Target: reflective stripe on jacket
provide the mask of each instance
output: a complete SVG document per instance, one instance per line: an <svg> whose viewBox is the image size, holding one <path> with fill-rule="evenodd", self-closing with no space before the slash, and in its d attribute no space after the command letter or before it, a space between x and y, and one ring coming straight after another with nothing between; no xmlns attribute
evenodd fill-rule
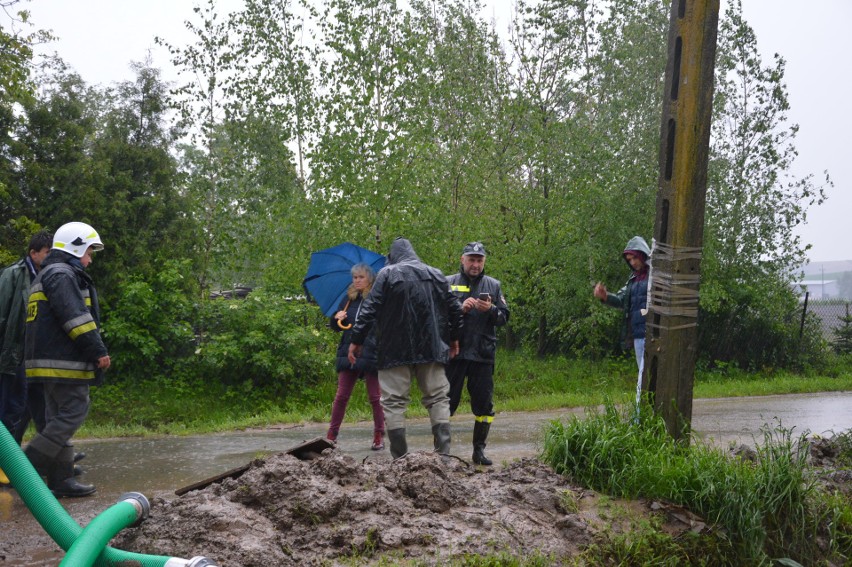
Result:
<svg viewBox="0 0 852 567"><path fill-rule="evenodd" d="M89 276L79 267L66 263L72 256L60 251L51 251L31 287L27 310L25 353L27 378L33 381L100 384L102 374L97 368L98 359L108 354L99 332L99 312L96 291Z"/></svg>
<svg viewBox="0 0 852 567"><path fill-rule="evenodd" d="M456 359L493 363L496 355L496 327L505 325L509 319L509 310L498 279L482 274L471 280L461 269L460 272L452 275L448 279L452 291L459 300L460 304L468 297L477 297L481 293L488 293L492 299L492 308L487 312L472 310L465 314L460 343L460 352Z"/></svg>

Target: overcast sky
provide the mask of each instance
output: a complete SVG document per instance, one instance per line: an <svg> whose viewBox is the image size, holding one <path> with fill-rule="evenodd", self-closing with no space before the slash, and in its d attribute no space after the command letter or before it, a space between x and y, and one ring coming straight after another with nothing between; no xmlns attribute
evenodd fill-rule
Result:
<svg viewBox="0 0 852 567"><path fill-rule="evenodd" d="M813 172L818 183L823 179L823 171L827 169L835 185L829 189L827 203L809 210L808 223L798 233L813 247L809 255L812 261L852 260L852 247L847 226L852 218L852 159L849 141L852 131L852 112L849 108L850 78L847 57L852 51L852 35L847 28L852 19L852 0L743 0L744 16L755 31L765 62L769 62L774 53L780 53L787 61L785 81L789 92L791 122L799 124L800 130L796 145L800 155L792 172L799 177ZM51 47L89 83L105 85L134 78L128 64L132 61L143 61L150 49L155 66L162 67L166 81L175 79L166 51L155 46L153 38L159 35L176 45L191 41L182 23L192 17L193 0L34 0L16 5L30 10L33 22L37 27L52 30L59 39ZM490 0L485 16L498 21L498 31L502 32L511 12L512 0ZM219 5L236 5L238 0L220 0Z"/></svg>

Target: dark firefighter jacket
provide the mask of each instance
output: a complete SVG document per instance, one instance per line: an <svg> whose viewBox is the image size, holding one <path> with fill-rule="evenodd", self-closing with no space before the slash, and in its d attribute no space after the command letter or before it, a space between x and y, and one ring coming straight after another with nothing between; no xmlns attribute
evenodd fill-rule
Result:
<svg viewBox="0 0 852 567"><path fill-rule="evenodd" d="M462 325L462 312L459 303L451 292L446 278L441 271L422 262L418 257L409 241L398 237L392 244L388 257L388 264L379 272L372 288L362 307L361 312L352 330L352 344L363 345L368 332L376 325L377 353L377 365L380 370L400 366L435 362L445 364L449 361L449 342L459 339Z"/></svg>
<svg viewBox="0 0 852 567"><path fill-rule="evenodd" d="M74 257L64 251L52 250L44 260L41 271L31 285L27 313L25 344L26 376L30 380L40 382L57 382L96 385L102 382L102 373L97 368L98 359L108 354L100 334L99 310L96 292L91 279Z"/></svg>
<svg viewBox="0 0 852 567"><path fill-rule="evenodd" d="M483 273L471 280L461 268L459 273L453 275L448 278L452 291L462 304L468 297L478 298L480 293L489 293L492 301L492 308L487 312L481 312L473 309L464 315L464 323L460 346L460 351L457 359L491 363L495 360L497 339L496 334L496 327L505 325L509 319L509 309L501 290L501 286L498 280Z"/></svg>

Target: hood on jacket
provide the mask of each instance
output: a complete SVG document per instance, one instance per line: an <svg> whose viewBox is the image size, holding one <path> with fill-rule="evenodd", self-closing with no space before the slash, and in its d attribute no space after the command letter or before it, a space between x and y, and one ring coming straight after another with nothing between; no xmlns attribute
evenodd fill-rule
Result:
<svg viewBox="0 0 852 567"><path fill-rule="evenodd" d="M43 269L50 264L61 263L69 264L81 270L84 269L78 258L67 252L57 249L51 249L45 258L42 263L41 269Z"/></svg>
<svg viewBox="0 0 852 567"><path fill-rule="evenodd" d="M420 261L420 260L409 241L403 237L398 237L392 242L388 256L388 264L394 264L406 261Z"/></svg>
<svg viewBox="0 0 852 567"><path fill-rule="evenodd" d="M644 254L646 264L649 264L651 252L650 248L645 240L640 236L634 236L629 240L622 253L622 256L629 266L630 265L625 256L626 253L631 252L639 252Z"/></svg>

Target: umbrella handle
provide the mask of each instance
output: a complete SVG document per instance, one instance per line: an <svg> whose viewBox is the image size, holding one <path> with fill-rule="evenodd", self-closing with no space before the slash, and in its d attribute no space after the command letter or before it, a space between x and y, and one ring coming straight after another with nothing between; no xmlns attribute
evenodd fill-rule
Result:
<svg viewBox="0 0 852 567"><path fill-rule="evenodd" d="M340 329L345 330L352 328L352 324L344 325L341 320L337 320L337 325L338 325ZM346 304L343 309L343 312L347 310L350 304L351 300L348 300Z"/></svg>

